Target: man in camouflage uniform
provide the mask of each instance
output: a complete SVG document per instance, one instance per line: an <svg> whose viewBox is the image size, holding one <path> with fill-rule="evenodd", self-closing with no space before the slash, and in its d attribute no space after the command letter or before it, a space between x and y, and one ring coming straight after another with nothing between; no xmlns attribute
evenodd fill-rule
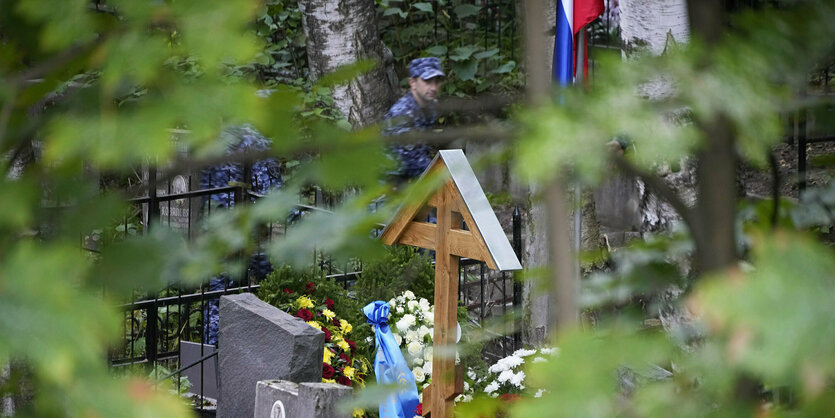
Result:
<svg viewBox="0 0 835 418"><path fill-rule="evenodd" d="M409 65L410 78L409 82L410 90L392 106L384 117L383 126L383 135L398 135L413 130L427 130L435 124L438 115L435 107L445 75L441 69L440 60L435 57L426 57L412 60ZM433 148L426 144L406 144L391 146L391 153L399 159L400 166L396 174L399 178L407 179L419 176L428 166L435 152Z"/></svg>

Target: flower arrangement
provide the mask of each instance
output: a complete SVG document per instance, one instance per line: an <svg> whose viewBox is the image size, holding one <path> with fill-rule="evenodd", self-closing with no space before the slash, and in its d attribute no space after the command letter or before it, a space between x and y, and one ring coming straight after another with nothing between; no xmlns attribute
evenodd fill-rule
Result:
<svg viewBox="0 0 835 418"><path fill-rule="evenodd" d="M421 401L424 389L432 382L432 344L434 329L434 308L426 298L417 298L412 291L408 290L388 301L391 311L388 323L392 330L394 337L413 373ZM469 402L473 396L476 373L473 369L468 369L467 375L464 380L464 392L456 398L456 402ZM419 404L416 414L420 415L423 404Z"/></svg>
<svg viewBox="0 0 835 418"><path fill-rule="evenodd" d="M318 278L309 272L300 272L284 267L278 269L265 280L259 290L259 298L301 319L311 326L325 333L325 343L323 353L322 381L350 386L364 386L365 380L371 371L367 345L364 336L371 335L370 328L363 322L358 324L356 317L362 314L356 303L344 295L344 290L336 284L322 278L314 282Z"/></svg>
<svg viewBox="0 0 835 418"><path fill-rule="evenodd" d="M519 349L509 356L503 358L488 368L487 375L477 380L478 384L484 384L483 392L494 398L500 397L507 400L517 399L522 393L534 393L533 397L540 397L544 393L543 389L529 387L526 383L526 375L522 366L528 362L533 363L545 362L549 357L557 354L558 349L545 347L537 349Z"/></svg>
<svg viewBox="0 0 835 418"><path fill-rule="evenodd" d="M420 393L431 382L432 368L432 341L434 329L434 309L426 298L417 298L412 291L407 290L389 301L391 311L388 323L398 344L403 352L405 358L411 369Z"/></svg>
<svg viewBox="0 0 835 418"><path fill-rule="evenodd" d="M348 386L364 386L364 380L370 369L370 364L367 358L356 355L356 343L348 337L354 326L345 319L338 318L333 309L335 303L327 297L321 304L316 304L307 296L301 295L293 303L293 307L297 309L295 316L304 320L308 325L325 333L325 343L323 357L322 381L326 383L337 383Z"/></svg>

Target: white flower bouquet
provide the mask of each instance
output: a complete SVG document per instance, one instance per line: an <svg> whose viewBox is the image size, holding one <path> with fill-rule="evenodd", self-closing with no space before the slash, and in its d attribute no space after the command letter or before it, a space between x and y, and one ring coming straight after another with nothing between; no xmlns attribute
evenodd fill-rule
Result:
<svg viewBox="0 0 835 418"><path fill-rule="evenodd" d="M521 393L525 392L534 393L534 397L541 397L545 390L528 387L525 380L526 376L523 369L525 363L536 363L545 361L551 356L558 354L558 349L546 347L538 349L519 349L509 356L503 358L488 368L487 376L478 379L478 383L485 383L484 392L488 395L495 398L502 394Z"/></svg>
<svg viewBox="0 0 835 418"><path fill-rule="evenodd" d="M395 339L403 352L404 357L412 369L419 391L428 385L431 380L432 368L432 341L434 329L434 309L425 298L417 299L413 292L408 290L389 301L391 312L388 323L392 330Z"/></svg>

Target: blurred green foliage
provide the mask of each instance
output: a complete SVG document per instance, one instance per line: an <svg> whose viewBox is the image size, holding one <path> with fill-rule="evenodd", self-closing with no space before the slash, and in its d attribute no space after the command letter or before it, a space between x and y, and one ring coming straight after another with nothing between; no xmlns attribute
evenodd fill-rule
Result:
<svg viewBox="0 0 835 418"><path fill-rule="evenodd" d="M352 257L379 246L363 227L376 223L358 209L382 193L376 179L386 163L373 131L349 132L333 123L337 116L315 108L328 105L328 85L276 86L267 98L255 93L265 86L242 76L240 68L255 60L265 43L252 28L261 7L253 1L95 2L74 0L60 3L25 0L0 3L0 156L0 220L0 364L26 364L30 402L17 403L17 416L186 416L186 405L153 388L143 377L114 377L106 368L107 350L122 332L115 306L136 293L153 292L173 283L187 288L221 272L235 273L241 269L239 253L254 249L252 230L263 223L286 219L299 189L313 182L338 189L348 184L371 195L358 192L342 214L328 231L306 241L323 249L350 248ZM99 172L122 179L144 166L170 167L172 172L221 157L226 150L217 139L224 127L249 122L274 141L276 152L321 155L312 168L298 169L284 191L240 210L215 212L206 222L204 231L194 243L160 225L148 231L118 191L100 189ZM278 259L291 259L305 249L284 252L279 248L272 255ZM0 396L18 395L20 386L4 384ZM349 179L338 168L348 161L354 166ZM181 160L181 150L187 150L192 161ZM130 227L116 227L129 215ZM339 77L350 78L359 68Z"/></svg>
<svg viewBox="0 0 835 418"><path fill-rule="evenodd" d="M286 220L298 191L313 183L329 189L356 191L329 215L310 215L266 249L275 263L307 264L314 249L346 259L383 252L369 232L403 200L394 194L388 207L369 216L369 203L392 190L378 182L388 163L376 127L349 132L328 106L333 78L313 85L303 73L285 73L305 67L297 7L290 1L179 0L174 2L9 0L0 3L0 252L0 365L26 363L35 401L17 412L19 416L187 416L186 406L151 386L143 377L113 377L106 367L107 349L120 334L120 318L113 307L138 289L151 292L174 282L191 286L219 273L240 271L240 254L254 250L253 230L265 223ZM592 331L568 331L558 337L559 359L528 371L549 393L514 403L510 413L520 416L702 415L745 416L757 414L823 416L835 409L832 382L835 374L832 249L792 229L831 230L832 187L804 194L797 209L781 202L777 234L771 230L768 204L743 207L739 214L746 260L742 267L694 283L677 259L691 251L682 235L639 243L614 257L613 275L587 281L588 305L629 302L674 283L682 287L691 316L692 338L678 339L619 310L603 316ZM766 150L783 136L780 114L806 105L795 93L819 60L832 53L835 6L824 0L795 2L782 8L740 16L719 46L708 48L697 40L664 56L600 62L592 92L564 91L563 105L518 110L522 136L516 144L514 174L541 181L569 162L579 178L593 184L608 174L606 143L615 135L630 138L637 152L626 155L632 164L648 169L693 155L710 135L703 128L718 118L726 118L738 142L740 155L757 165L766 161ZM178 153L186 148L195 164L219 158L225 151L216 140L225 126L250 123L275 142L274 155L299 162L285 188L251 204L211 215L194 244L161 227L127 240L117 237L144 229L137 225L116 231L114 226L131 211L120 193L100 189L99 170L126 176L141 165L191 167ZM420 54L444 56L458 82L447 84L447 94L474 94L492 86L520 87L512 40L481 39L482 7L458 2L378 2L380 12L403 43L390 42L400 68L414 56L409 43L422 45ZM660 79L672 85L663 100L647 101L644 86ZM84 251L79 244L97 233L106 238L100 251ZM494 402L477 400L478 409L461 409L462 416L489 414ZM383 266L365 289L388 283ZM343 80L367 67L362 64L337 77ZM419 267L416 282L426 283L426 267ZM0 395L16 394L18 386L5 385ZM434 22L447 32L436 38ZM294 158L300 153L320 158ZM269 95L255 93L267 86Z"/></svg>

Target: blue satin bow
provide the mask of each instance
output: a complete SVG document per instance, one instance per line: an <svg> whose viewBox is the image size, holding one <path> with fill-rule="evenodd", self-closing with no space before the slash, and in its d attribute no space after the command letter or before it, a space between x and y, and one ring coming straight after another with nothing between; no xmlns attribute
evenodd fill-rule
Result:
<svg viewBox="0 0 835 418"><path fill-rule="evenodd" d="M393 384L402 387L399 391L388 398L380 405L379 412L381 418L411 418L416 415L415 411L419 402L416 384L412 374L387 323L390 307L386 301L376 301L364 306L363 311L367 318L367 322L375 328L375 341L376 353L374 363L374 368L378 384Z"/></svg>

